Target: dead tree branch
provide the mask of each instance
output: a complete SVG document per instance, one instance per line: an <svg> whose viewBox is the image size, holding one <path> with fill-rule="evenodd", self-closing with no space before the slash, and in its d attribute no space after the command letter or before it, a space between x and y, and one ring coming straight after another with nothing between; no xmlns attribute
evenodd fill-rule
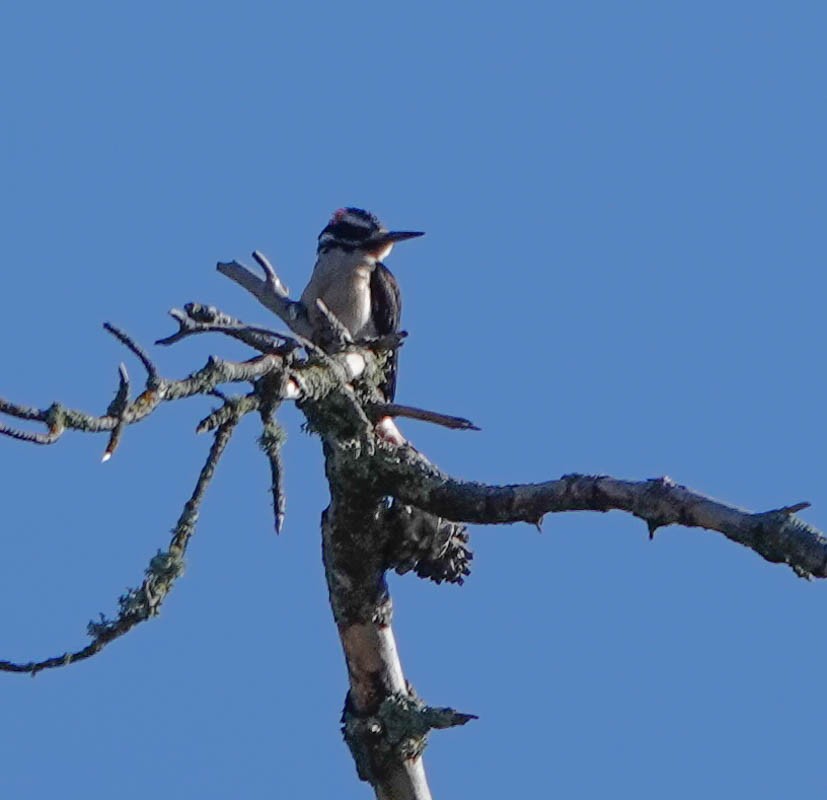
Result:
<svg viewBox="0 0 827 800"><path fill-rule="evenodd" d="M218 265L218 270L247 290L286 323L290 335L246 324L211 307L192 303L170 312L180 328L158 343L170 345L194 334L217 333L239 340L259 353L247 362L233 362L211 357L202 368L179 380L164 379L146 353L127 335L108 323L106 328L140 360L147 373L144 390L132 401L127 371L121 366L117 392L104 415L97 416L55 404L43 410L0 399L0 414L46 427L39 433L0 424L0 434L36 444L53 444L67 430L110 434L104 458L113 455L126 427L146 418L163 403L203 394L222 401L198 425L197 431L215 431L213 443L195 488L176 525L169 547L152 558L140 588L130 589L120 598L117 618L90 623L91 644L75 652L40 661L0 663L0 670L31 673L88 658L139 623L155 614L181 571L204 491L240 418L256 411L263 425L259 443L269 463L276 532L282 529L285 512L281 447L285 435L275 416L283 401L294 400L305 416L308 429L321 438L331 501L322 518L322 549L330 600L348 668L349 686L342 719L344 735L361 778L372 785L378 799L427 800L430 796L421 756L430 730L466 724L474 715L429 706L417 697L402 670L392 628L392 604L386 581L387 570L412 571L431 580L461 583L470 571L471 552L465 523L488 524L527 522L539 526L547 513L621 510L644 520L651 537L658 528L673 524L716 531L773 562L787 564L801 577L827 577L827 537L795 515L808 506L803 502L760 513L750 513L709 498L665 478L631 481L598 475L567 475L544 483L498 486L461 481L443 472L412 446L391 444L376 432L374 422L385 417L407 417L458 429L477 429L468 419L381 401L378 390L385 351L402 340L351 343L332 314L327 316L332 341L323 348L309 340L314 334L302 303L291 300L269 261L258 251L253 256L264 273L263 279L236 262ZM220 386L248 383L248 393L227 397Z"/></svg>
<svg viewBox="0 0 827 800"><path fill-rule="evenodd" d="M474 430L479 432L480 428L465 418L448 415L415 407L392 403L375 403L368 406L367 410L370 417L375 421L385 417L407 418L431 423L451 429L462 430Z"/></svg>
<svg viewBox="0 0 827 800"><path fill-rule="evenodd" d="M632 514L646 523L650 538L660 528L669 525L703 528L721 533L729 539L753 550L771 563L786 563L801 577L827 578L827 537L794 514L810 505L804 502L764 512L753 513L719 502L678 484L666 477L640 481L628 481L600 475L565 475L559 479L537 484L494 486L457 480L443 473L415 449L408 447L391 454L384 450L377 451L371 466L379 489L404 502L453 520L479 524L526 522L539 526L546 514L567 511L598 511L621 510Z"/></svg>
<svg viewBox="0 0 827 800"><path fill-rule="evenodd" d="M193 492L176 524L167 551L159 551L152 558L144 573L144 580L138 588L128 588L118 601L119 609L117 617L111 620L100 614L99 620L90 622L87 629L92 642L82 649L38 661L20 662L0 661L0 671L26 673L33 676L46 669L65 666L94 656L108 644L126 633L140 623L158 614L163 601L177 579L183 573L187 547L195 530L200 504L218 463L241 416L233 416L220 426L216 433L206 461L200 473Z"/></svg>
<svg viewBox="0 0 827 800"><path fill-rule="evenodd" d="M107 410L107 416L114 416L118 421L113 429L102 458L103 462L108 461L114 453L120 442L126 424L124 415L129 405L130 380L125 366L122 362L119 366L119 387L113 400Z"/></svg>
<svg viewBox="0 0 827 800"><path fill-rule="evenodd" d="M105 322L103 326L105 330L111 334L129 349L141 362L147 373L147 387L155 387L159 381L159 375L156 367L143 349L130 337L124 332L109 322Z"/></svg>
<svg viewBox="0 0 827 800"><path fill-rule="evenodd" d="M306 339L313 339L314 331L307 315L307 311L301 303L290 300L284 287L269 262L259 251L254 251L253 256L265 272L265 279L260 278L245 266L235 261L217 264L218 271L238 284L253 295L263 305L279 317L293 332Z"/></svg>
<svg viewBox="0 0 827 800"><path fill-rule="evenodd" d="M172 309L169 313L179 324L179 330L171 335L157 340L156 344L168 346L192 335L207 333L222 333L238 340L263 353L286 352L302 346L297 340L282 333L258 326L248 325L220 311L214 307L195 303L187 303L182 310Z"/></svg>

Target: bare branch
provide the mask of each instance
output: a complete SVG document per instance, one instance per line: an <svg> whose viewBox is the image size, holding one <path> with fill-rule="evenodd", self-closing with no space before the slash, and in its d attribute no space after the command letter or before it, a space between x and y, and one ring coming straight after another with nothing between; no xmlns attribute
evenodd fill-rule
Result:
<svg viewBox="0 0 827 800"><path fill-rule="evenodd" d="M487 524L526 521L539 526L545 514L573 510L623 510L644 520L651 534L669 523L715 530L773 562L787 563L801 576L827 577L827 538L794 515L809 505L801 502L758 514L727 506L665 479L626 481L606 476L570 475L540 484L496 486L459 481L444 473L409 445L396 446L378 435L373 423L382 418L406 417L462 430L479 430L469 420L409 406L378 402L384 350L398 348L402 337L354 344L341 324L322 303L319 308L329 328L331 353L309 340L314 332L303 304L292 301L267 258L256 251L254 258L264 272L264 280L234 261L217 269L252 293L291 328L291 336L241 322L212 307L192 304L171 312L180 329L159 343L171 344L193 334L215 332L234 337L262 353L240 364L211 357L203 368L180 380L164 380L139 345L108 322L106 328L141 360L148 373L146 389L134 402L129 400L129 378L122 366L118 393L101 418L55 405L41 410L0 400L0 413L47 426L46 433L33 433L0 426L0 434L47 445L67 430L111 433L104 459L114 452L125 426L145 418L162 403L200 394L218 396L223 403L200 422L198 432L216 429L215 440L195 488L177 523L168 549L154 556L138 589L130 589L120 598L118 618L90 623L91 644L79 651L38 662L0 662L0 670L32 673L87 658L138 623L156 614L183 567L185 551L194 531L202 495L240 417L257 410L264 428L259 442L269 462L276 532L282 529L285 511L281 450L284 434L274 415L283 399L295 399L311 430L322 438L332 499L322 522L322 547L331 604L347 663L350 688L343 718L345 737L362 778L370 782L381 800L426 800L430 797L421 756L429 730L464 724L474 716L424 704L405 680L391 628L392 606L385 579L386 570L413 571L432 580L463 583L472 557L465 522ZM248 395L228 396L218 389L222 384L247 382L254 387Z"/></svg>
<svg viewBox="0 0 827 800"><path fill-rule="evenodd" d="M258 409L260 405L260 400L256 393L250 393L244 396L237 396L227 397L216 391L217 395L222 397L223 405L201 420L196 427L196 433L199 434L214 430L232 419L238 420L243 416Z"/></svg>
<svg viewBox="0 0 827 800"><path fill-rule="evenodd" d="M157 369L144 350L132 339L124 332L109 322L104 322L103 327L123 344L140 360L148 375L147 386L152 387L156 386L160 379Z"/></svg>
<svg viewBox="0 0 827 800"><path fill-rule="evenodd" d="M46 421L49 412L36 408L13 403L0 397L0 413L4 413L19 419L42 422Z"/></svg>
<svg viewBox="0 0 827 800"><path fill-rule="evenodd" d="M716 531L754 551L770 562L788 564L799 576L827 578L827 538L817 529L795 516L793 512L804 507L800 504L761 513L751 513L709 498L665 478L642 481L628 481L600 475L566 475L559 479L537 484L499 486L459 481L443 473L413 448L406 447L391 455L387 449L377 449L373 459L382 491L410 504L455 521L482 524L511 523L521 521L539 525L545 514L567 511L606 511L614 509L629 512L645 521L651 533L660 527L673 524Z"/></svg>
<svg viewBox="0 0 827 800"><path fill-rule="evenodd" d="M268 291L275 295L279 295L283 297L287 298L289 293L287 288L281 281L275 271L271 263L261 251L255 250L252 254L253 259L262 267L265 274L265 280Z"/></svg>
<svg viewBox="0 0 827 800"><path fill-rule="evenodd" d="M259 445L268 460L270 471L270 485L273 507L275 532L280 535L286 515L286 500L283 483L284 470L281 450L286 438L286 432L274 416L283 398L289 398L295 383L289 376L289 372L286 368L280 377L265 377L256 382L255 391L260 400L259 411L262 424L262 432L259 439ZM292 366L294 358L292 354L286 357L287 366Z"/></svg>
<svg viewBox="0 0 827 800"><path fill-rule="evenodd" d="M40 421L48 426L48 433L25 432L0 424L0 434L23 441L38 444L53 444L67 429L88 433L113 432L116 428L137 423L146 418L162 403L199 395L212 394L219 385L227 383L252 382L265 375L281 375L284 369L284 362L282 356L272 354L260 356L245 362L232 362L210 357L204 367L181 380L171 380L158 377L155 388L147 389L118 413L99 416L55 404L43 410L19 405L0 399L0 412L22 419ZM322 367L315 365L302 368L316 377Z"/></svg>
<svg viewBox="0 0 827 800"><path fill-rule="evenodd" d="M270 468L270 486L273 500L274 520L274 526L277 534L281 533L286 513L286 501L283 486L283 463L281 455L281 449L286 436L285 431L272 414L260 409L263 428L259 441L260 446L268 460Z"/></svg>
<svg viewBox="0 0 827 800"><path fill-rule="evenodd" d="M0 434L24 442L41 445L49 445L55 443L62 433L61 429L51 430L46 433L29 432L17 429L4 425L0 425Z"/></svg>
<svg viewBox="0 0 827 800"><path fill-rule="evenodd" d="M179 330L170 336L157 340L156 344L167 346L193 335L207 333L222 333L238 340L263 353L278 352L286 352L302 345L294 337L259 326L249 325L220 311L216 307L192 303L187 303L183 310L173 309L168 313L179 323Z"/></svg>
<svg viewBox="0 0 827 800"><path fill-rule="evenodd" d="M375 403L368 406L366 410L370 418L375 421L384 417L407 418L433 423L450 429L479 431L481 429L465 418L452 416L433 411L410 406L393 403Z"/></svg>
<svg viewBox="0 0 827 800"><path fill-rule="evenodd" d="M126 424L124 416L129 404L130 380L125 366L122 362L119 367L119 387L115 397L107 410L107 416L113 416L118 420L112 432L101 460L105 462L109 460L119 445L122 434Z"/></svg>
<svg viewBox="0 0 827 800"><path fill-rule="evenodd" d="M357 419L361 427L367 419L349 383L371 360L371 353L361 350L330 356L311 343L296 337L296 341L312 353L313 358L307 361L295 361L291 356L292 349L284 353L272 351L243 362L233 362L210 357L202 368L181 379L176 380L161 378L154 369L147 382L147 388L135 399L113 413L113 403L107 414L100 416L54 404L44 410L13 403L0 398L0 412L19 419L44 423L48 429L46 433L28 432L0 424L0 434L29 443L52 444L67 430L91 433L111 432L116 428L134 424L146 418L162 403L199 395L213 394L221 384L245 382L253 383L261 378L271 376L280 390L279 399L319 399L333 392L339 399L339 413L346 408L352 420ZM135 353L144 352L126 335L114 328L113 333ZM358 360L360 367L354 371L353 360Z"/></svg>
<svg viewBox="0 0 827 800"><path fill-rule="evenodd" d="M779 507L781 508L775 509L765 513L793 514L811 507L811 502L803 501L791 505Z"/></svg>
<svg viewBox="0 0 827 800"><path fill-rule="evenodd" d="M274 272L275 280L268 274L265 279L261 279L240 263L233 261L228 263L218 262L217 267L218 271L240 285L258 299L260 303L281 318L294 333L307 339L313 339L314 332L307 315L307 311L301 303L292 301L284 294L279 291L278 287L284 288Z"/></svg>
<svg viewBox="0 0 827 800"><path fill-rule="evenodd" d="M0 434L17 440L40 445L49 445L57 441L63 431L59 415L57 413L59 407L55 404L45 409L38 409L13 403L0 397L0 412L22 420L41 422L47 424L48 429L46 433L29 432L8 426L0 423Z"/></svg>
<svg viewBox="0 0 827 800"><path fill-rule="evenodd" d="M185 556L188 544L195 530L199 508L208 485L213 476L218 462L240 418L234 417L224 422L216 432L215 437L190 499L186 503L175 527L167 550L159 552L151 559L140 587L128 589L119 599L119 614L113 621L100 614L100 619L89 623L88 632L94 641L82 649L39 661L22 662L0 661L0 671L35 674L45 669L60 667L94 656L108 644L126 633L138 624L158 614L162 603L177 578L183 573Z"/></svg>

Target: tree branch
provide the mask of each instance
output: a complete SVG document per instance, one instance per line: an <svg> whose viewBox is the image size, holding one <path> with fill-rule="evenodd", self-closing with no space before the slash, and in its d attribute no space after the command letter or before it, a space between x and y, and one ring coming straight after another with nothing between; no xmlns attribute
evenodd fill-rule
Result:
<svg viewBox="0 0 827 800"><path fill-rule="evenodd" d="M45 669L60 667L94 656L108 644L126 633L140 623L158 614L163 601L177 579L183 573L186 550L195 529L199 508L209 482L241 416L235 416L226 420L217 430L211 447L192 494L186 503L175 527L167 551L160 551L149 561L141 587L128 589L119 599L119 613L115 619L109 620L102 613L98 621L90 621L87 631L93 641L84 648L39 661L22 662L0 661L0 671L35 674Z"/></svg>
<svg viewBox="0 0 827 800"><path fill-rule="evenodd" d="M263 305L278 316L293 332L306 339L313 339L314 331L307 315L307 311L301 303L290 300L284 287L269 262L259 251L255 251L254 257L265 272L265 279L259 278L245 266L235 261L217 263L217 270L249 292Z"/></svg>
<svg viewBox="0 0 827 800"><path fill-rule="evenodd" d="M156 344L167 346L193 335L208 333L222 333L238 340L263 353L286 353L303 345L294 338L279 332L258 326L249 325L223 313L215 307L192 303L184 304L183 310L172 308L169 313L179 324L179 330L172 335L156 340Z"/></svg>
<svg viewBox="0 0 827 800"><path fill-rule="evenodd" d="M141 362L147 373L147 388L154 388L160 380L157 368L149 358L145 351L130 337L124 332L109 322L104 322L103 327L134 354Z"/></svg>
<svg viewBox="0 0 827 800"><path fill-rule="evenodd" d="M273 501L274 525L277 535L281 532L286 512L286 501L283 486L283 476L284 472L281 454L281 448L286 438L286 433L274 416L279 403L272 398L284 396L286 390L283 386L274 391L267 384L266 379L262 379L256 386L256 390L262 399L259 411L262 424L262 432L259 439L260 448L267 458L270 469L270 484Z"/></svg>
<svg viewBox="0 0 827 800"><path fill-rule="evenodd" d="M252 254L253 259L262 267L265 274L265 281L268 290L271 294L287 298L289 293L287 288L280 280L268 258L260 250L255 250Z"/></svg>
<svg viewBox="0 0 827 800"><path fill-rule="evenodd" d="M107 409L107 416L112 416L116 418L117 422L111 433L109 440L101 460L105 462L109 460L119 445L126 424L124 415L129 405L130 381L125 364L121 363L119 367L119 387L115 397Z"/></svg>
<svg viewBox="0 0 827 800"><path fill-rule="evenodd" d="M125 367L120 370L118 392L102 417L56 405L40 410L0 399L0 414L47 426L40 434L0 425L0 434L34 443L51 444L66 430L111 433L104 458L114 453L125 427L146 417L162 403L199 394L219 397L223 404L201 420L198 431L216 430L214 442L195 488L178 521L169 548L152 559L140 588L128 590L120 599L117 619L90 623L91 644L79 651L38 662L0 662L0 670L31 673L90 657L138 623L154 615L180 572L203 494L236 424L243 415L257 410L263 425L260 444L269 462L276 531L282 528L285 508L281 451L283 432L274 415L283 399L295 399L311 431L321 436L331 500L322 521L322 548L331 605L347 663L350 686L343 715L343 732L361 778L371 783L378 799L427 800L430 796L421 757L429 730L463 724L474 717L448 708L434 708L419 700L404 677L391 626L392 606L384 574L389 569L460 583L469 573L470 551L465 523L489 524L525 521L539 526L545 514L573 510L623 510L645 521L651 537L659 527L672 524L716 530L773 562L786 564L805 577L827 577L827 537L794 515L808 505L803 502L755 515L708 498L664 478L633 482L605 476L571 475L538 484L496 486L460 481L442 472L410 445L391 445L374 431L375 419L399 415L459 429L476 429L469 420L412 407L378 402L382 360L369 347L383 348L380 342L355 344L340 336L331 355L309 340L314 334L304 305L291 299L266 257L257 252L253 256L264 272L263 280L235 261L217 268L252 293L290 327L290 336L240 322L209 306L190 304L171 313L180 330L159 342L169 345L191 335L212 332L233 336L261 354L240 364L211 357L204 367L179 380L163 379L144 351L124 333L109 324L105 327L139 358L147 372L146 389L133 401ZM230 383L250 383L252 392L227 398L218 387ZM336 317L327 317L335 335Z"/></svg>
<svg viewBox="0 0 827 800"><path fill-rule="evenodd" d="M113 453L124 426L134 424L146 418L162 403L202 394L211 394L221 385L227 383L252 382L264 376L273 375L280 376L277 385L282 386L290 397L297 397L303 373L319 384L318 372L321 368L316 364L297 364L291 369L297 374L291 390L281 378L286 370L283 354L271 352L243 362L225 361L211 356L202 368L179 380L167 379L160 376L155 366L145 353L129 336L106 322L105 328L140 358L147 371L146 389L133 401L128 401L129 380L124 367L119 372L119 388L105 415L99 416L82 411L68 408L56 403L44 409L22 405L0 398L0 413L22 420L39 422L47 425L47 431L43 433L24 431L0 423L0 435L35 444L54 444L67 429L88 433L114 432L103 458ZM338 370L345 370L344 360Z"/></svg>
<svg viewBox="0 0 827 800"><path fill-rule="evenodd" d="M567 511L625 511L645 521L651 537L658 528L671 524L703 528L721 533L731 540L750 548L770 562L788 564L799 576L827 578L827 538L817 529L795 516L795 512L808 506L804 503L760 513L751 513L712 499L678 484L666 477L640 481L628 481L600 475L569 475L545 483L499 486L459 481L443 473L412 447L392 454L385 450L377 450L373 461L379 489L402 501L452 520L480 524L528 522L539 526L545 514Z"/></svg>
<svg viewBox="0 0 827 800"><path fill-rule="evenodd" d="M376 421L384 417L407 418L431 423L451 429L480 431L481 429L465 418L448 415L420 408L393 403L372 403L366 409L370 418Z"/></svg>

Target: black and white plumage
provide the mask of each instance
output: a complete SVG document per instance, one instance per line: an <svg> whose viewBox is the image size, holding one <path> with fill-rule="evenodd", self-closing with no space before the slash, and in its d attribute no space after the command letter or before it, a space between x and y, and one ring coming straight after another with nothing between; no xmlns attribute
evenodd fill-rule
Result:
<svg viewBox="0 0 827 800"><path fill-rule="evenodd" d="M399 286L394 276L381 261L377 263L371 276L370 284L372 324L378 336L382 336L400 331L402 305ZM386 380L380 388L388 401L393 401L396 391L397 367L397 353L394 349L389 355L386 370Z"/></svg>
<svg viewBox="0 0 827 800"><path fill-rule="evenodd" d="M317 305L319 299L347 329L356 342L398 332L401 318L401 297L396 279L381 261L388 256L396 242L424 235L413 231L390 231L372 214L361 209L348 207L336 211L318 237L317 259L311 278L301 297L311 323L317 330L324 330L323 316ZM396 385L396 353L392 353L386 371L386 382L380 387L388 402L394 399Z"/></svg>

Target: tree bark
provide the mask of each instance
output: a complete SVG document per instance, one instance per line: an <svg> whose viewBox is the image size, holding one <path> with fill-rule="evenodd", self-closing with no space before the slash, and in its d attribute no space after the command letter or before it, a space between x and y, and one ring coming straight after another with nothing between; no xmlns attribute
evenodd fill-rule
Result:
<svg viewBox="0 0 827 800"><path fill-rule="evenodd" d="M121 330L106 326L141 362L147 374L145 389L132 401L126 368L119 369L119 388L105 415L97 416L55 404L41 410L0 399L0 413L46 428L39 433L0 424L0 434L35 444L54 445L67 430L110 434L103 460L113 456L128 426L140 421L167 402L197 395L217 396L223 403L198 424L197 431L216 431L212 449L170 539L169 549L152 557L141 585L122 594L118 618L89 624L92 644L68 654L24 663L0 661L0 671L35 673L91 657L137 624L156 615L182 568L203 495L234 428L244 415L257 411L263 424L261 444L271 466L275 527L279 530L285 509L281 485L280 429L274 415L281 401L295 400L312 431L321 437L331 501L322 516L322 551L332 611L345 655L349 685L342 718L344 735L359 774L382 800L430 800L422 757L429 730L466 724L474 716L424 704L405 678L392 630L392 604L385 577L389 569L460 583L469 572L468 534L461 523L498 524L522 521L540 526L546 514L567 511L625 511L644 521L651 537L661 527L673 524L714 530L774 563L785 563L802 577L827 577L827 537L795 515L809 504L804 502L755 514L713 500L665 478L631 481L600 475L568 475L541 483L499 486L462 481L442 472L410 444L390 443L373 426L381 415L409 416L450 427L473 429L469 420L405 406L382 405L377 387L382 378L382 343L337 342L328 353L304 337L309 332L305 309L290 299L267 260L257 255L266 277L259 279L237 263L219 267L285 320L295 337L244 324L212 308L193 304L172 312L180 328L161 342L170 344L195 333L217 332L240 339L261 354L240 364L211 357L205 366L180 380L163 379L144 351ZM253 385L246 395L227 397L218 386L235 383Z"/></svg>

